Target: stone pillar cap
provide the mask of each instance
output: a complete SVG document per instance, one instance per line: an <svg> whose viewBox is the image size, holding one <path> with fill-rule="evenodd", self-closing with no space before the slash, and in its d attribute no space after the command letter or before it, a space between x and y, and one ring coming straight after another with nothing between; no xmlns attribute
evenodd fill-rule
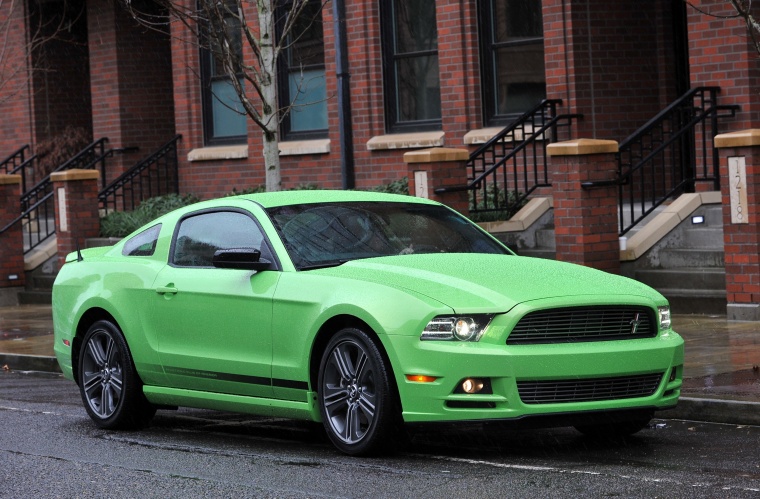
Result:
<svg viewBox="0 0 760 499"><path fill-rule="evenodd" d="M467 149L437 147L427 149L408 152L404 154L403 158L406 163L429 163L438 162L461 161L467 161L469 158L469 153Z"/></svg>
<svg viewBox="0 0 760 499"><path fill-rule="evenodd" d="M760 146L760 129L748 129L748 130L733 132L717 135L714 140L715 147L720 148L743 147L747 147Z"/></svg>
<svg viewBox="0 0 760 499"><path fill-rule="evenodd" d="M547 145L547 152L549 156L577 156L597 154L618 153L618 142L613 140L591 139L579 139L555 143Z"/></svg>
<svg viewBox="0 0 760 499"><path fill-rule="evenodd" d="M96 180L100 178L100 173L98 170L88 169L71 169L58 172L53 172L50 176L51 181L56 182L61 182L85 180Z"/></svg>
<svg viewBox="0 0 760 499"><path fill-rule="evenodd" d="M19 184L22 182L22 177L18 174L0 174L0 185L4 185Z"/></svg>

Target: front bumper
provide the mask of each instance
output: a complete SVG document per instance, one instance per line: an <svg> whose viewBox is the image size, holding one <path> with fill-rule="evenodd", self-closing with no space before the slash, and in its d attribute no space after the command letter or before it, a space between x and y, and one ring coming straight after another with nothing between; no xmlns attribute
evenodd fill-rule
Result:
<svg viewBox="0 0 760 499"><path fill-rule="evenodd" d="M597 342L539 345L510 345L482 341L477 343L422 341L415 337L395 336L387 338L391 345L388 350L398 385L404 421L408 423L485 420L513 420L525 418L592 412L654 410L676 406L682 384L683 340L678 334L668 329L654 338ZM538 403L525 403L517 386L524 382L538 384L555 382L564 387L578 385L580 391L592 392L591 399L582 394L562 401L544 400ZM465 394L455 392L465 378L488 379L492 393ZM642 378L655 379L653 391L643 396L639 394L627 395L626 382ZM600 387L604 390L608 381L616 387L611 398L609 394L593 394ZM436 378L431 382L410 381L407 376L422 375Z"/></svg>

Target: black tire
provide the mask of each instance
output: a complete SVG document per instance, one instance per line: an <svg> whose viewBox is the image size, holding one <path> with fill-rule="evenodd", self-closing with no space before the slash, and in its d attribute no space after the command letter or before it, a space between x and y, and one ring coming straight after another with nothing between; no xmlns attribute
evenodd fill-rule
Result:
<svg viewBox="0 0 760 499"><path fill-rule="evenodd" d="M149 403L142 392L142 383L137 374L126 342L118 327L110 321L102 320L93 324L84 336L78 362L78 377L81 395L87 413L97 426L107 429L137 429L147 426L157 409Z"/></svg>
<svg viewBox="0 0 760 499"><path fill-rule="evenodd" d="M330 340L321 359L318 382L318 401L324 427L330 440L340 451L353 456L377 454L391 449L395 441L395 424L399 417L390 383L393 377L382 355L370 337L359 329L347 328L340 331Z"/></svg>
<svg viewBox="0 0 760 499"><path fill-rule="evenodd" d="M621 421L617 422L592 425L583 425L575 426L576 430L590 437L604 439L623 438L634 434L647 427L651 420L650 416L645 418L635 419L627 421Z"/></svg>

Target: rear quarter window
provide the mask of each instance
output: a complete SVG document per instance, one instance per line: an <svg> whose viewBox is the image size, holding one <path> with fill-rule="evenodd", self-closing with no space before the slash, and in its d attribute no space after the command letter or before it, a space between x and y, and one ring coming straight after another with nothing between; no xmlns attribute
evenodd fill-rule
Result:
<svg viewBox="0 0 760 499"><path fill-rule="evenodd" d="M143 231L129 239L125 244L123 248L122 255L127 256L152 256L154 253L162 224L158 224Z"/></svg>

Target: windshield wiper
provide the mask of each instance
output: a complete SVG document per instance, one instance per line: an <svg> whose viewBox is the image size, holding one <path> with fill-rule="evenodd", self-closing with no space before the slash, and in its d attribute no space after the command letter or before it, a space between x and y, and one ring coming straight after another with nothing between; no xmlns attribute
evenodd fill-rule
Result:
<svg viewBox="0 0 760 499"><path fill-rule="evenodd" d="M298 266L298 271L308 270L312 270L325 268L336 267L341 265L349 261L351 261L347 259L339 260L327 262L317 263L308 265Z"/></svg>

